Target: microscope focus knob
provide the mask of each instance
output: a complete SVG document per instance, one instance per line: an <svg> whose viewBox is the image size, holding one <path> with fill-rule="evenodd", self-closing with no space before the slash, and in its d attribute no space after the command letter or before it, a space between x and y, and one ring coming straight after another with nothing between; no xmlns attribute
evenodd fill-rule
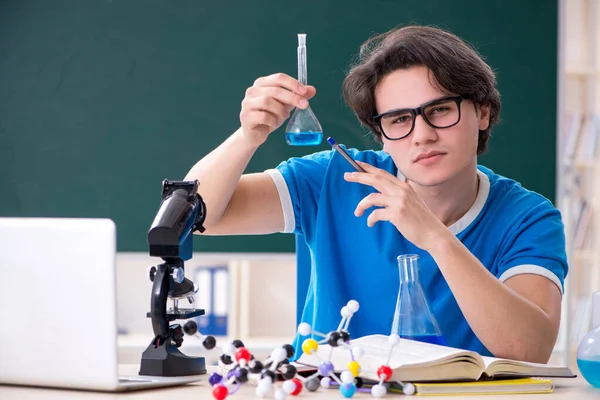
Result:
<svg viewBox="0 0 600 400"><path fill-rule="evenodd" d="M157 270L155 266L152 266L148 268L148 276L153 283L155 275Z"/></svg>
<svg viewBox="0 0 600 400"><path fill-rule="evenodd" d="M175 267L177 268L173 268L171 275L173 279L176 283L181 283L183 282L185 277L184 274L184 270L181 268Z"/></svg>

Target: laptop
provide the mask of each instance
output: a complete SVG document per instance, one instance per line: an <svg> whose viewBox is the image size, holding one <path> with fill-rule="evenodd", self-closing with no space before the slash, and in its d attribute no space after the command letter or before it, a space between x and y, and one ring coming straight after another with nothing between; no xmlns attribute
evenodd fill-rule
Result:
<svg viewBox="0 0 600 400"><path fill-rule="evenodd" d="M0 292L0 384L4 384L79 389L114 392L179 385L199 381L200 376L176 377L132 376L118 376L116 285L116 225L109 219L48 218L0 218L0 278L3 283Z"/></svg>

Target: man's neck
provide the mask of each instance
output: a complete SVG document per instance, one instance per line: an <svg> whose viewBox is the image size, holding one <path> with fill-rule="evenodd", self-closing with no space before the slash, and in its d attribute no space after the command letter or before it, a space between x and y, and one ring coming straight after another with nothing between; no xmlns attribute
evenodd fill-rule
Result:
<svg viewBox="0 0 600 400"><path fill-rule="evenodd" d="M411 181L409 183L434 215L447 226L450 226L463 217L472 206L476 199L479 188L479 181L477 173L476 164L468 167L450 181L434 187L421 186Z"/></svg>

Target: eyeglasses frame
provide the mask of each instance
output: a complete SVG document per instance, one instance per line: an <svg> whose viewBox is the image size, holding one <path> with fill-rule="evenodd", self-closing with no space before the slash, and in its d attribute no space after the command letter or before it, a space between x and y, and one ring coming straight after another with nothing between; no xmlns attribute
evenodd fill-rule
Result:
<svg viewBox="0 0 600 400"><path fill-rule="evenodd" d="M448 96L432 100L416 108L395 109L384 112L373 117L373 120L377 125L381 134L386 138L393 141L403 139L409 136L414 131L415 123L417 115L421 115L424 121L430 126L436 129L445 129L456 125L460 122L461 116L461 105L462 101L468 99L468 96L462 95L458 95L454 96ZM458 109L458 120L453 124L447 126L441 127L432 124L426 116L424 110L429 107L436 104L445 102L451 100L456 102ZM411 128L407 134L398 138L391 138L386 135L381 124L381 119L388 115L397 113L400 112L409 112L412 116L412 124Z"/></svg>

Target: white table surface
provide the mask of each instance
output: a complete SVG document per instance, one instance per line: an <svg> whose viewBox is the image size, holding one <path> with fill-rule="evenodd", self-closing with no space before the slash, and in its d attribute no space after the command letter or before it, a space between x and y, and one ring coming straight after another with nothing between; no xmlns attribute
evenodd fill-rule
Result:
<svg viewBox="0 0 600 400"><path fill-rule="evenodd" d="M33 399L48 400L94 399L105 400L121 398L131 400L135 399L156 400L174 399L179 400L209 400L213 399L211 388L208 382L208 375L204 375L200 382L177 387L152 389L121 393L106 393L71 390L37 388L0 385L0 400L7 400L11 399L26 400ZM554 392L550 394L523 394L468 396L469 400L484 399L490 400L501 399L528 400L532 399L539 400L546 398L554 400L564 399L575 400L600 400L600 389L593 388L580 376L573 379L553 379L555 386ZM321 388L315 392L309 392L304 389L298 396L288 396L289 400L294 398L301 399L345 399L338 391L333 389L326 390ZM260 398L255 395L255 384L250 382L242 386L240 390L226 399L234 400L255 400ZM120 366L120 373L127 375L136 375L139 369L139 365L129 364ZM357 392L353 398L358 399L372 399L373 397L368 393ZM384 399L401 397L401 394L388 393ZM456 396L434 396L440 398L456 399ZM214 367L209 367L209 372L216 369ZM274 399L273 394L266 398Z"/></svg>

